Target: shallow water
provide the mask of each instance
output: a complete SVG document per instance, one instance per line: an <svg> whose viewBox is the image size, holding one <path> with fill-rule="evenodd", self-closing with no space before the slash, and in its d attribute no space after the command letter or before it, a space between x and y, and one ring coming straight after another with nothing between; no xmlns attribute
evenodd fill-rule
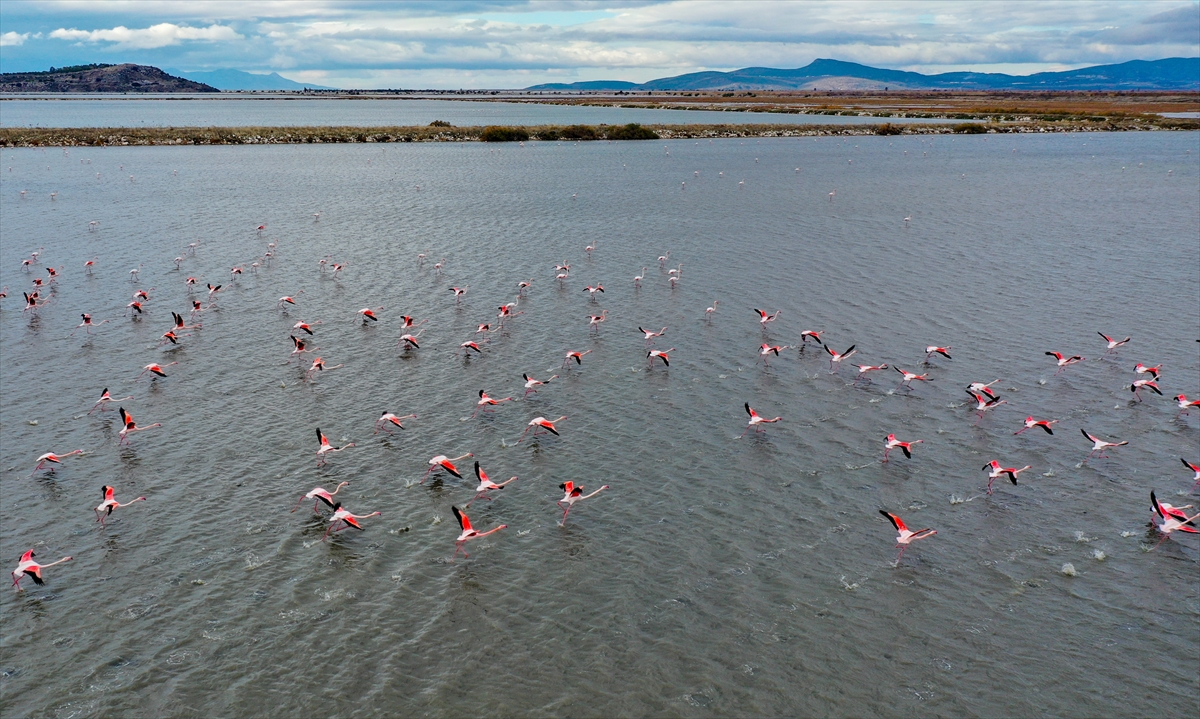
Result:
<svg viewBox="0 0 1200 719"><path fill-rule="evenodd" d="M183 99L135 97L114 98L47 96L20 99L9 96L0 101L0 127L335 126L401 126L424 125L439 119L457 126L656 123L669 124L715 123L750 124L857 124L887 122L948 122L937 119L810 115L778 113L648 109L497 102L403 99L381 100L355 99L325 99L200 96Z"/></svg>
<svg viewBox="0 0 1200 719"><path fill-rule="evenodd" d="M1200 414L1178 418L1169 398L1128 392L1134 363L1164 364L1163 393L1200 391L1200 178L1196 132L1052 136L815 139L585 144L225 147L4 150L0 167L0 282L10 288L0 316L0 551L7 572L30 546L47 562L69 553L75 561L46 570L47 586L0 594L0 713L15 716L583 715L1114 715L1187 713L1197 704L1200 622L1197 537L1151 535L1148 491L1176 505L1196 502L1180 456L1197 462ZM768 333L772 344L796 344L803 329L825 330L833 348L858 347L852 362L889 362L934 378L904 393L894 371L857 388L811 346L756 365L762 334L753 308L783 311ZM450 509L471 499L473 484L443 475L420 486L428 457L472 452L494 479L520 479L468 511L477 528L509 525L449 563L458 530ZM187 309L186 275L229 286L177 350L154 347L174 311ZM344 480L347 507L384 513L323 543L324 524L297 497ZM35 249L64 275L36 318L21 312L22 259ZM481 356L463 360L454 350L530 277L534 286ZM298 319L318 321L314 343L333 370L307 384L286 335ZM143 424L162 422L119 448L114 413L86 413L106 385ZM521 397L520 373L564 375L533 396L471 420L477 390ZM939 532L896 559L895 535L879 508ZM962 388L995 378L1006 403L977 422ZM648 368L639 327L666 327L672 365ZM560 528L559 482L612 488L576 506ZM138 322L121 316L133 290L127 271L139 264L150 313ZM147 496L99 527L91 511L108 483L120 501ZM419 351L396 351L401 314L428 320ZM560 435L514 444L529 418L565 416ZM988 497L983 463L1034 467ZM879 462L887 433L924 441L911 458ZM1090 462L1080 428L1131 443ZM273 263L230 284L229 267L259 258L270 240L278 243ZM316 469L314 426L350 448ZM783 421L742 440L745 402ZM393 436L371 436L381 410L419 415ZM81 447L88 451L30 479L36 455ZM1013 433L1028 414L1061 420L1054 435ZM673 291L654 258L666 251L684 274ZM1048 349L1089 358L1056 377ZM1134 337L1112 362L1096 332ZM134 381L149 361L175 362L165 379ZM115 321L68 338L80 312ZM922 365L925 344L952 345L952 357ZM317 270L323 255L350 264L338 280ZM580 368L558 369L567 349L592 349ZM354 311L383 305L380 323L362 327ZM573 276L560 288L552 265L570 261ZM595 305L581 288L597 281L606 288ZM597 337L585 317L610 310ZM275 302L295 294L299 306L281 315ZM178 273L170 259L199 242ZM448 287L470 285L458 304Z"/></svg>

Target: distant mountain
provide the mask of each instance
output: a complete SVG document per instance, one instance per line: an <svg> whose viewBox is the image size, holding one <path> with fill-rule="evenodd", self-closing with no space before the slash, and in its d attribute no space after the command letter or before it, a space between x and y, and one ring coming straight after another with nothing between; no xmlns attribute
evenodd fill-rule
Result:
<svg viewBox="0 0 1200 719"><path fill-rule="evenodd" d="M218 92L218 89L209 85L173 76L155 67L131 64L108 65L97 64L92 65L52 68L48 71L24 73L0 73L0 92L19 93L180 93Z"/></svg>
<svg viewBox="0 0 1200 719"><path fill-rule="evenodd" d="M840 90L913 89L1007 90L1200 90L1200 58L1172 58L1150 61L1137 60L1113 65L1102 65L1061 72L1046 72L1023 76L994 73L956 72L927 75L920 73L877 68L856 63L820 58L802 68L784 69L753 67L727 72L699 72L634 84L618 81L594 81L568 84L556 83L536 85L526 89L579 91L588 90L797 90L801 89Z"/></svg>
<svg viewBox="0 0 1200 719"><path fill-rule="evenodd" d="M268 74L257 74L231 69L222 70L187 72L176 70L168 71L193 81L206 83L223 91L250 90L302 90L306 88L324 90L335 89L317 85L299 83L288 79L275 72Z"/></svg>

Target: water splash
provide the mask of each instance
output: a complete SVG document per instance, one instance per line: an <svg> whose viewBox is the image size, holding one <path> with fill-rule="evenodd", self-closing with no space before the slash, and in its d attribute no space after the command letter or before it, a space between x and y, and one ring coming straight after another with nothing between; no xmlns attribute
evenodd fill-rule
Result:
<svg viewBox="0 0 1200 719"><path fill-rule="evenodd" d="M1092 552L1093 558L1097 561L1104 561L1107 555L1104 551L1097 549Z"/></svg>
<svg viewBox="0 0 1200 719"><path fill-rule="evenodd" d="M1061 573L1066 576L1073 577L1077 576L1077 572L1073 564L1069 563L1064 563L1061 568Z"/></svg>

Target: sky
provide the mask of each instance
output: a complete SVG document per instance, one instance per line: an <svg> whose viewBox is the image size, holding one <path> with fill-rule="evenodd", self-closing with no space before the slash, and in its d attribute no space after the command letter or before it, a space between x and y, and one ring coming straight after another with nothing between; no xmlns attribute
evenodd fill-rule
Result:
<svg viewBox="0 0 1200 719"><path fill-rule="evenodd" d="M296 81L341 88L515 88L539 83L610 79L638 82L703 70L729 70L750 66L796 68L822 57L927 73L962 70L1024 74L1143 59L1200 55L1200 2L1193 0L1082 1L1038 0L987 1L827 0L615 0L607 3L576 0L413 0L408 2L304 0L137 0L1 0L0 5L0 71L40 70L74 64L131 62L187 71L234 69L261 73L274 71Z"/></svg>

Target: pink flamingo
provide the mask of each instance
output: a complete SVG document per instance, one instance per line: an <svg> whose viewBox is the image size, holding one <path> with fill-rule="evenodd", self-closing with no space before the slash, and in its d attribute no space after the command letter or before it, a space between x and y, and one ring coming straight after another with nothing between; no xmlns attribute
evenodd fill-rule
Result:
<svg viewBox="0 0 1200 719"><path fill-rule="evenodd" d="M535 438L539 429L547 431L559 437L559 433L556 428L555 424L566 419L566 416L561 416L554 420L548 420L544 417L538 416L528 422L525 430L517 442L520 443L531 429L533 430L533 435Z"/></svg>
<svg viewBox="0 0 1200 719"><path fill-rule="evenodd" d="M889 365L885 363L877 366L871 365L854 365L858 370L855 377L855 383L864 380L871 382L870 378L867 373L875 371L879 371L888 369Z"/></svg>
<svg viewBox="0 0 1200 719"><path fill-rule="evenodd" d="M393 433L385 427L389 423L401 429L405 429L402 424L402 420L418 417L414 414L402 416L398 416L385 410L375 424L375 435L382 431L388 434Z"/></svg>
<svg viewBox="0 0 1200 719"><path fill-rule="evenodd" d="M41 565L32 559L36 555L32 549L22 555L17 568L11 572L13 579L13 585L19 591L21 590L20 582L24 575L28 576L39 586L44 585L44 581L42 577L41 571L46 568L72 560L72 557L67 556L55 562L49 564Z"/></svg>
<svg viewBox="0 0 1200 719"><path fill-rule="evenodd" d="M986 411L1003 404L1007 404L1007 400L996 398L988 398L983 395L975 394L968 390L967 393L975 400L976 404L975 409L981 419Z"/></svg>
<svg viewBox="0 0 1200 719"><path fill-rule="evenodd" d="M347 486L349 482L344 481L339 483L333 492L330 492L321 487L316 487L312 490L301 497L291 512L294 513L305 500L310 499L314 499L313 512L318 514L318 503L323 502L331 509L335 507L333 497L339 492L342 487Z"/></svg>
<svg viewBox="0 0 1200 719"><path fill-rule="evenodd" d="M129 440L129 435L139 431L162 426L161 423L156 423L142 427L137 426L131 414L125 411L122 406L118 410L121 417L124 427L119 433L119 444L124 443L128 444Z"/></svg>
<svg viewBox="0 0 1200 719"><path fill-rule="evenodd" d="M1152 366L1148 366L1138 362L1134 369L1135 373L1140 374L1151 374L1156 381L1159 379L1159 375L1162 365Z"/></svg>
<svg viewBox="0 0 1200 719"><path fill-rule="evenodd" d="M824 330L820 331L805 330L801 332L802 344L806 344L811 337L819 346L824 344L820 336L826 332Z"/></svg>
<svg viewBox="0 0 1200 719"><path fill-rule="evenodd" d="M607 484L587 495L583 495L583 485L576 485L571 480L558 485L565 492L564 497L555 503L564 508L564 513L562 518L558 524L565 527L565 521L570 510L576 502L590 498L611 487Z"/></svg>
<svg viewBox="0 0 1200 719"><path fill-rule="evenodd" d="M507 528L507 525L501 524L486 532L479 532L473 528L467 515L455 506L452 506L452 510L460 526L461 532L459 536L455 541L456 547L454 555L450 558L452 562L460 550L465 558L470 557L465 549L465 543L471 540L481 538L498 531Z"/></svg>
<svg viewBox="0 0 1200 719"><path fill-rule="evenodd" d="M315 375L316 372L323 371L332 371L344 367L344 364L340 364L332 366L327 366L322 357L315 357L308 371L306 369L305 378L306 381L311 381Z"/></svg>
<svg viewBox="0 0 1200 719"><path fill-rule="evenodd" d="M675 351L674 347L664 351L656 350L649 350L646 355L648 360L648 367L652 367L654 359L658 358L662 360L664 365L669 368L669 361L670 363L669 353Z"/></svg>
<svg viewBox="0 0 1200 719"><path fill-rule="evenodd" d="M37 458L37 464L29 476L32 476L41 469L48 463L55 464L59 464L63 458L84 453L83 449L79 449L60 455L50 452L42 455Z"/></svg>
<svg viewBox="0 0 1200 719"><path fill-rule="evenodd" d="M385 308L381 306L376 308L361 308L356 314L362 319L362 324L366 325L368 320L375 322L379 321L375 313L381 311Z"/></svg>
<svg viewBox="0 0 1200 719"><path fill-rule="evenodd" d="M773 315L759 309L753 309L754 312L758 313L760 324L765 331L767 323L774 322L781 312L781 310L777 310Z"/></svg>
<svg viewBox="0 0 1200 719"><path fill-rule="evenodd" d="M1200 408L1200 400L1189 400L1183 393L1174 397L1180 410L1177 414L1177 418L1185 414L1190 414L1190 408Z"/></svg>
<svg viewBox="0 0 1200 719"><path fill-rule="evenodd" d="M554 375L544 381L540 381L533 378L524 372L522 376L525 381L525 391L524 396L526 397L531 393L535 393L539 390L537 388L548 384L553 380L559 377L558 375Z"/></svg>
<svg viewBox="0 0 1200 719"><path fill-rule="evenodd" d="M996 398L996 394L989 388L1001 380L997 379L989 383L972 382L966 389L970 392L984 394L991 398Z"/></svg>
<svg viewBox="0 0 1200 719"><path fill-rule="evenodd" d="M1173 512L1167 512L1166 505L1160 504L1152 490L1151 495L1153 511L1164 521L1156 528L1164 535L1164 539L1171 533L1175 531L1181 531L1194 534L1198 532L1193 522L1200 517L1200 513L1188 518L1183 511Z"/></svg>
<svg viewBox="0 0 1200 719"><path fill-rule="evenodd" d="M1104 354L1107 355L1111 353L1115 353L1115 350L1131 341L1131 337L1127 337L1122 340L1115 340L1101 332L1097 333L1107 342L1107 348Z"/></svg>
<svg viewBox="0 0 1200 719"><path fill-rule="evenodd" d="M840 367L840 363L851 356L856 352L855 345L853 345L844 352L838 353L830 349L828 345L822 345L830 357L830 372L835 373ZM836 364L837 369L834 368Z"/></svg>
<svg viewBox="0 0 1200 719"><path fill-rule="evenodd" d="M925 347L927 355L925 360L927 364L934 354L940 354L948 359L952 359L948 352L952 350L952 347L946 347L932 346L933 345Z"/></svg>
<svg viewBox="0 0 1200 719"><path fill-rule="evenodd" d="M71 332L72 337L78 329L85 328L85 332L90 335L92 327L97 327L112 320L107 319L94 323L90 314L85 313L81 313L82 320L80 324Z"/></svg>
<svg viewBox="0 0 1200 719"><path fill-rule="evenodd" d="M605 321L608 310L605 309L601 311L600 315L593 316L589 316L589 329L599 333L599 324Z"/></svg>
<svg viewBox="0 0 1200 719"><path fill-rule="evenodd" d="M476 404L476 409L470 418L474 418L479 412L494 412L491 408L503 402L515 400L511 397L499 398L493 398L488 395L485 390L481 389L478 393L479 399Z"/></svg>
<svg viewBox="0 0 1200 719"><path fill-rule="evenodd" d="M1023 421L1024 427L1013 434L1018 435L1029 429L1036 427L1041 427L1047 434L1054 435L1051 425L1056 423L1060 420L1035 420L1033 416L1029 416Z"/></svg>
<svg viewBox="0 0 1200 719"><path fill-rule="evenodd" d="M106 518L117 508L127 507L136 502L141 501L146 501L146 497L139 497L127 503L123 504L118 503L114 497L114 488L106 485L102 489L103 502L94 509L98 520L104 527Z"/></svg>
<svg viewBox="0 0 1200 719"><path fill-rule="evenodd" d="M659 332L648 331L638 326L638 330L644 334L644 338L647 344L647 345L653 342L655 338L662 336L668 328L664 327Z"/></svg>
<svg viewBox="0 0 1200 719"><path fill-rule="evenodd" d="M90 414L98 409L102 411L107 411L107 403L120 402L134 399L134 397L130 396L118 399L113 398L109 392L108 388L104 388L100 397L88 414Z"/></svg>
<svg viewBox="0 0 1200 719"><path fill-rule="evenodd" d="M1191 463L1185 459L1181 458L1181 461L1186 468L1194 472L1194 478L1195 484L1193 488L1193 493L1200 485L1200 465L1198 465Z"/></svg>
<svg viewBox="0 0 1200 719"><path fill-rule="evenodd" d="M930 381L928 374L918 374L909 372L897 367L892 367L896 371L903 375L903 379L899 387L906 387L912 390L911 382L915 380L924 381Z"/></svg>
<svg viewBox="0 0 1200 719"><path fill-rule="evenodd" d="M340 502L333 505L334 513L329 519L330 523L321 541L325 541L331 532L341 531L352 526L360 531L365 531L357 520L363 519L375 516L381 516L381 512L376 511L365 515L354 515L348 510L342 507ZM342 526L335 529L336 525L341 522Z"/></svg>
<svg viewBox="0 0 1200 719"><path fill-rule="evenodd" d="M1081 428L1081 432L1085 438L1093 443L1093 449L1086 459L1090 459L1094 455L1100 458L1107 458L1103 451L1109 447L1117 447L1127 445L1129 441L1122 441L1117 443L1113 443L1102 440L1090 434Z"/></svg>
<svg viewBox="0 0 1200 719"><path fill-rule="evenodd" d="M1131 392L1133 392L1139 401L1143 401L1140 395L1140 389L1144 387L1150 389L1162 397L1163 394L1154 380L1151 379L1135 380L1130 387Z"/></svg>
<svg viewBox="0 0 1200 719"><path fill-rule="evenodd" d="M327 462L327 455L338 452L356 446L353 442L347 444L340 447L335 447L331 445L326 436L322 433L320 429L316 427L316 434L318 438L320 446L316 452L318 467L324 466Z"/></svg>
<svg viewBox="0 0 1200 719"><path fill-rule="evenodd" d="M902 557L905 550L911 542L936 535L937 531L929 528L918 530L914 532L908 529L902 519L898 516L881 509L880 513L887 518L898 532L897 545L901 550L896 561L898 563Z"/></svg>
<svg viewBox="0 0 1200 719"><path fill-rule="evenodd" d="M459 344L459 349L463 350L464 357L469 356L470 351L473 350L478 354L482 354L482 350L478 343L469 340Z"/></svg>
<svg viewBox="0 0 1200 719"><path fill-rule="evenodd" d="M475 496L464 506L468 507L477 499L483 498L491 501L493 498L487 494L489 491L501 489L506 485L519 478L514 476L504 482L498 483L491 481L485 471L482 470L478 461L474 463L475 473L479 481Z"/></svg>
<svg viewBox="0 0 1200 719"><path fill-rule="evenodd" d="M766 366L770 366L768 359L770 354L773 353L778 357L780 352L790 348L789 346L772 346L764 343L760 346L759 353L759 360L763 361Z"/></svg>
<svg viewBox="0 0 1200 719"><path fill-rule="evenodd" d="M756 411L752 409L748 403L744 403L744 407L750 418L746 428L742 434L743 437L750 428L754 428L756 432L763 431L762 424L767 423L773 423L781 421L782 417L778 416L772 419L768 419L758 415Z"/></svg>
<svg viewBox="0 0 1200 719"><path fill-rule="evenodd" d="M461 479L462 477L453 462L461 460L469 457L473 457L473 453L467 453L458 457L450 458L444 455L439 455L435 456L428 461L429 466L421 481L422 485L430 473L440 468L454 476Z"/></svg>
<svg viewBox="0 0 1200 719"><path fill-rule="evenodd" d="M1003 475L1007 475L1014 486L1018 484L1017 475L1024 471L1031 469L1030 465L1020 468L1003 468L997 460L993 460L982 467L982 470L989 470L989 478L987 494L991 495L993 491L993 484L995 479Z"/></svg>
<svg viewBox="0 0 1200 719"><path fill-rule="evenodd" d="M403 346L404 352L411 348L420 349L419 344L417 340L423 332L423 329L414 334L406 333L401 336L396 344Z"/></svg>
<svg viewBox="0 0 1200 719"><path fill-rule="evenodd" d="M896 439L894 434L889 434L885 440L885 452L883 462L889 462L889 454L892 449L899 447L904 454L906 458L911 458L911 451L914 445L924 442L921 440L917 440L910 442L902 442Z"/></svg>
<svg viewBox="0 0 1200 719"><path fill-rule="evenodd" d="M1075 363L1083 361L1086 359L1078 355L1074 355L1069 357L1065 357L1060 353L1056 351L1048 351L1043 354L1056 357L1058 369L1055 374L1062 372L1065 368Z"/></svg>
<svg viewBox="0 0 1200 719"><path fill-rule="evenodd" d="M134 379L139 379L147 373L149 372L158 377L168 377L163 368L178 364L178 362L172 362L165 365L161 365L156 363L152 363L145 366L140 374Z"/></svg>
<svg viewBox="0 0 1200 719"><path fill-rule="evenodd" d="M576 361L577 365L581 365L582 356L583 356L593 351L591 350L584 351L568 351L565 356L562 364L562 368L569 368L569 363L572 359Z"/></svg>

